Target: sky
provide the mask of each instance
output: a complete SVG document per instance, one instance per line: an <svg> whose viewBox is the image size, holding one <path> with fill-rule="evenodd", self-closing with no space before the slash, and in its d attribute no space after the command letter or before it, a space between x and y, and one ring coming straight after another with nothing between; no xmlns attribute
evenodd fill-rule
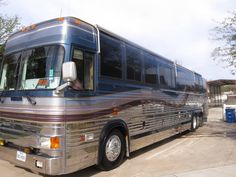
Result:
<svg viewBox="0 0 236 177"><path fill-rule="evenodd" d="M236 79L230 72L229 69L224 67L225 64L212 60L211 55L212 50L217 46L216 42L211 40L210 31L217 25L216 21L221 21L230 14L236 7L236 0L5 0L6 5L0 7L0 14L15 15L21 17L22 26L26 26L50 19L62 16L73 16L81 19L93 24L97 24L121 36L161 55L203 75L207 80L226 79Z"/></svg>

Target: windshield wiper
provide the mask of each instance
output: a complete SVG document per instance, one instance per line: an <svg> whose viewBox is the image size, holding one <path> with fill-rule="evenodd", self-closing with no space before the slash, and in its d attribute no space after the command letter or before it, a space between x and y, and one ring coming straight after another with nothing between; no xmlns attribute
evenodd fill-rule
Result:
<svg viewBox="0 0 236 177"><path fill-rule="evenodd" d="M26 97L28 101L31 105L36 105L37 102L29 96L26 96Z"/></svg>

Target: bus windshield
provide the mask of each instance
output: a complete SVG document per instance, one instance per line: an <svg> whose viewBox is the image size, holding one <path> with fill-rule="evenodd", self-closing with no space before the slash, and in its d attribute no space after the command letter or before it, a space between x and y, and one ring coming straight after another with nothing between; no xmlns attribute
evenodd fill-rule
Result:
<svg viewBox="0 0 236 177"><path fill-rule="evenodd" d="M19 90L40 89L51 89L55 88L59 85L60 81L61 71L61 67L64 56L64 50L62 46L48 46L44 47L40 47L24 51L10 55L6 56L4 60L1 74L0 89L3 90Z"/></svg>

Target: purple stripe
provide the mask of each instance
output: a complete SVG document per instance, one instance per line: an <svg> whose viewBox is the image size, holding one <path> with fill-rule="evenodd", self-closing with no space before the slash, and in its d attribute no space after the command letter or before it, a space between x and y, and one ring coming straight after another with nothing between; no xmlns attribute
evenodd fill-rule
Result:
<svg viewBox="0 0 236 177"><path fill-rule="evenodd" d="M34 114L18 113L20 114L10 112L6 112L0 111L0 115L3 117L17 119L34 121L45 122L59 122L72 121L85 120L94 118L98 118L112 113L114 109L118 109L116 110L121 111L132 107L137 106L141 104L152 103L160 104L171 107L178 108L179 108L185 105L186 101L187 101L188 95L185 95L187 96L183 99L181 104L176 104L170 103L165 100L159 100L155 99L149 100L151 99L144 100L140 100L132 101L128 103L121 105L120 106L107 109L91 113L86 114L66 115L50 115L38 114Z"/></svg>

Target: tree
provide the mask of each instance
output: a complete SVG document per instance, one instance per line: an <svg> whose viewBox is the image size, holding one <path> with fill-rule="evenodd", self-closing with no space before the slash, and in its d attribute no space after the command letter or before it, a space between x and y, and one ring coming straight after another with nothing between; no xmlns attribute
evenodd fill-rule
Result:
<svg viewBox="0 0 236 177"><path fill-rule="evenodd" d="M214 49L212 53L212 56L214 60L217 60L226 64L226 68L227 66L235 76L236 72L236 12L231 12L229 16L223 19L224 20L220 22L216 22L219 24L213 30L213 39L219 42L219 46Z"/></svg>
<svg viewBox="0 0 236 177"><path fill-rule="evenodd" d="M14 16L10 17L9 16L0 14L0 57L3 53L6 40L12 32L18 28L19 28L20 23L19 22L19 18L18 16ZM0 6L5 5L3 2L3 0L0 0Z"/></svg>

